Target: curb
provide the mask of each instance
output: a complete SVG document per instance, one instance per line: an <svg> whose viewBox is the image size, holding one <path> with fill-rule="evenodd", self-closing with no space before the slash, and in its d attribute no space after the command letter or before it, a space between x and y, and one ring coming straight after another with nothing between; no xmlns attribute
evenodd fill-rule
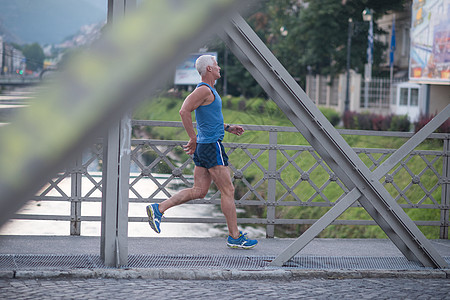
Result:
<svg viewBox="0 0 450 300"><path fill-rule="evenodd" d="M405 278L428 279L443 279L450 278L450 270L305 270L284 270L280 269L270 270L228 270L206 269L202 270L184 269L153 269L148 268L144 269L85 269L63 270L17 270L0 271L0 279L37 279L80 278L105 278L128 279L160 279L183 280L292 280L298 280L314 278L329 279L351 279L374 278Z"/></svg>

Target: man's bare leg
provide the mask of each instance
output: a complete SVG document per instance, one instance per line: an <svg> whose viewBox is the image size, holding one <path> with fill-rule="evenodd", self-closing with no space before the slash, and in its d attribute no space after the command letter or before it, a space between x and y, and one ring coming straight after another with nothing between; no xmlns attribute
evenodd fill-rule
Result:
<svg viewBox="0 0 450 300"><path fill-rule="evenodd" d="M234 193L235 189L231 181L230 173L228 167L218 165L208 170L211 175L212 179L220 191L221 193L221 208L226 220L228 228L229 235L235 239L237 239L240 235L237 224L237 219L236 208L234 200Z"/></svg>
<svg viewBox="0 0 450 300"><path fill-rule="evenodd" d="M157 233L161 233L160 227L161 219L164 212L171 207L182 204L190 200L201 198L205 197L211 183L211 176L206 168L198 167L196 166L194 169L194 186L191 188L185 189L179 192L173 196L164 201L159 204L151 204L146 207L147 214L149 219L149 224L152 229Z"/></svg>
<svg viewBox="0 0 450 300"><path fill-rule="evenodd" d="M204 198L207 193L211 183L211 176L207 169L202 167L195 166L194 171L194 186L191 188L181 190L181 191L164 201L159 204L159 211L162 213L171 207L179 205L187 202L194 199Z"/></svg>

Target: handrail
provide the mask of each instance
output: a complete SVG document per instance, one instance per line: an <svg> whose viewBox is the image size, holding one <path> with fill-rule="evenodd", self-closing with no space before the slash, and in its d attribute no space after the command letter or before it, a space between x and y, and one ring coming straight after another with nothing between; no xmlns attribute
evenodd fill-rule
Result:
<svg viewBox="0 0 450 300"><path fill-rule="evenodd" d="M236 162L230 158L233 179L245 195L235 201L238 206L264 206L269 210L278 207L333 207L338 200L336 195L332 197L324 194L328 185L340 185L341 193L340 197L344 196L348 191L318 157L314 162L314 166L306 168L297 164L300 155L316 155L314 149L308 145L296 145L244 143L223 143L231 157L236 150L247 155L249 162ZM186 141L146 139L132 139L132 159L139 168L131 173L130 203L146 203L151 201L158 202L167 198L168 188L176 179L178 184L187 185L192 184L192 175L189 175L188 168L190 158L183 162L172 162L173 149L182 145ZM442 193L441 199L435 199L432 194L450 184L450 179L440 172L444 166L437 163L448 154L443 150L414 150L404 162L392 170L384 179L383 183L392 185L395 199L402 208L415 209L436 209L443 211L450 209L445 203L449 203L446 193ZM61 201L66 203L85 202L100 202L102 197L97 194L101 191L101 173L89 171L90 164L95 160L101 160L102 152L100 139L99 144L95 146L91 157L84 159L81 168L69 168L57 176L49 185L46 192L34 196L31 200L40 201ZM19 213L13 219L48 220L57 220L75 222L100 221L100 216L83 216L80 211L69 215L57 215L51 214L43 215ZM71 181L72 192L79 189L74 188L75 181L70 179L73 174L81 174L92 190L79 195L67 191L67 196L49 194L64 180ZM285 224L313 224L317 219L286 219L265 217L267 218L238 218L239 224L259 224L267 227ZM395 149L361 148L354 148L355 152L366 157L373 169L395 151ZM425 188L424 199L405 201L403 197L412 187L416 188L420 187L420 176L435 176L435 186ZM415 177L411 175L411 182L405 187L398 187L395 174L405 173L405 169L412 160L420 161L425 167ZM298 132L292 127L261 125L242 125L246 130L266 132L275 136L282 132ZM440 220L417 220L415 225L440 227L440 238L448 238L448 220L442 219L446 214L442 212ZM173 218L165 218L165 222L176 223L225 223L225 219L220 217L212 218ZM409 137L404 133L349 130L341 130L343 134L370 136L387 136L399 138ZM172 172L159 175L141 161L143 153L151 153L154 159L152 165L166 164ZM173 127L183 127L181 122L133 120L132 126ZM279 161L276 170L272 171L263 163L258 161L263 155L268 155L268 151L275 151ZM190 201L191 205L202 204L220 205L220 194L214 190L206 198ZM143 195L138 186L141 179L158 184L158 191L150 195ZM268 199L264 192L266 184L270 179L278 183L276 199ZM376 225L372 220L337 220L331 224L342 225ZM247 171L251 168L259 170L257 182L249 182L246 178ZM319 170L329 178L317 184L310 176ZM297 168L298 178L286 178L285 172L289 168ZM450 135L432 133L430 138L448 141ZM305 198L298 194L298 188L302 184L302 190L310 189L310 195ZM147 222L145 217L129 216L129 222ZM82 234L79 230L73 234ZM357 203L352 207L359 207Z"/></svg>

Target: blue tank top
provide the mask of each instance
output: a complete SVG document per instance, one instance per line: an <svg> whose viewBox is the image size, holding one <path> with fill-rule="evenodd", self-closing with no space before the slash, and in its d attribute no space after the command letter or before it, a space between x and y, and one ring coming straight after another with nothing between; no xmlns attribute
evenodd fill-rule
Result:
<svg viewBox="0 0 450 300"><path fill-rule="evenodd" d="M195 114L197 125L197 143L214 143L219 140L223 140L224 136L224 123L222 111L222 101L219 95L215 89L206 83L202 82L197 85L197 88L203 85L209 87L215 97L214 101L207 105L200 106L195 110Z"/></svg>

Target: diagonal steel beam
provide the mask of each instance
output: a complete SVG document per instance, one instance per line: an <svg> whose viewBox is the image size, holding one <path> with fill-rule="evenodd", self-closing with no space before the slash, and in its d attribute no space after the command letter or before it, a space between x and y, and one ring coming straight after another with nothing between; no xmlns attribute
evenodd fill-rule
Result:
<svg viewBox="0 0 450 300"><path fill-rule="evenodd" d="M377 169L372 172L377 179L381 179L385 175L398 163L404 158L420 144L432 133L450 117L450 104L445 107L445 108L420 130L413 136L403 145L398 149L381 165Z"/></svg>
<svg viewBox="0 0 450 300"><path fill-rule="evenodd" d="M298 238L290 245L270 263L270 266L281 266L296 255L300 251L313 239L329 225L335 220L343 213L355 202L359 199L362 195L357 188L355 188L347 194L341 199L328 211L318 220L313 224Z"/></svg>
<svg viewBox="0 0 450 300"><path fill-rule="evenodd" d="M362 195L359 200L361 204L399 249L408 259L418 261L425 266L440 268L448 267L446 261L441 257L422 233L369 170L354 151L345 141L334 128L270 51L240 15L235 15L230 22L225 24L224 30L220 35L230 49L237 57L285 114L347 187L351 190L357 188Z"/></svg>
<svg viewBox="0 0 450 300"><path fill-rule="evenodd" d="M357 188L354 188L351 192L346 195L334 206L318 220L280 254L276 257L271 265L280 266L292 258L299 252L321 232L335 220L361 196ZM403 159L420 144L445 121L450 117L450 105L447 105L447 107L396 151L373 172L374 176L379 179L386 175L388 171Z"/></svg>

